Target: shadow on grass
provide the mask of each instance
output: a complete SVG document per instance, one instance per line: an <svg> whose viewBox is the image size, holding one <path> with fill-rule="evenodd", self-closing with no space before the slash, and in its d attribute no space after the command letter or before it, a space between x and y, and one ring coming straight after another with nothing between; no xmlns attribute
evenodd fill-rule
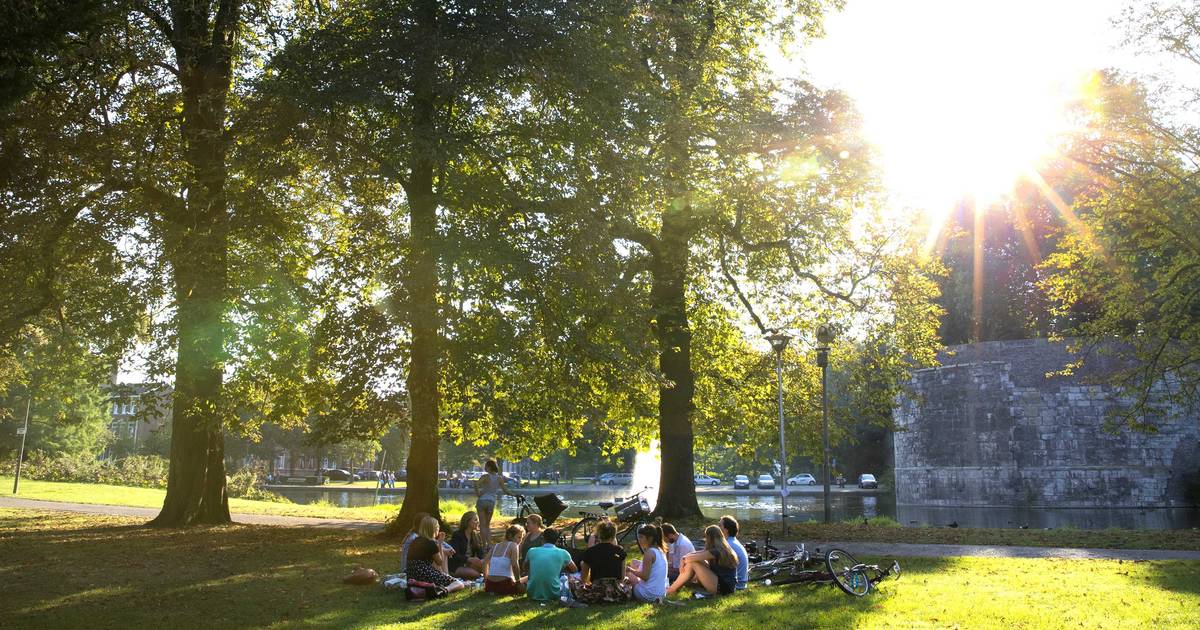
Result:
<svg viewBox="0 0 1200 630"><path fill-rule="evenodd" d="M567 626L624 628L650 626L693 628L750 626L793 627L807 621L823 625L858 626L862 615L892 595L895 582L887 581L877 593L857 600L825 585L760 586L734 597L684 602L683 606L630 604L566 610L555 603L544 607L523 598L497 597L471 592L420 605L405 602L402 594L383 592L379 587L348 587L339 580L357 565L372 567L385 574L397 570L397 543L378 535L351 531L237 526L174 530L144 528L129 519L0 510L0 574L7 577L0 613L7 628L144 627L219 628L298 627L368 627L388 624L430 627L495 625L528 628ZM941 559L902 561L910 573L938 571Z"/></svg>

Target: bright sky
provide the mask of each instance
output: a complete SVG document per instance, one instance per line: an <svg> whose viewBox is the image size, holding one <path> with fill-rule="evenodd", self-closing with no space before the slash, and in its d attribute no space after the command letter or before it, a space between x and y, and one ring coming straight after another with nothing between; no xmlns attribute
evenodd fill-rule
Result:
<svg viewBox="0 0 1200 630"><path fill-rule="evenodd" d="M974 0L848 0L846 10L827 18L827 38L808 45L801 62L773 60L776 71L794 75L803 62L817 85L847 91L863 114L866 134L881 152L885 181L899 205L923 209L935 217L947 212L965 194L986 202L1006 192L1017 177L1052 150L1055 136L1070 129L1061 107L1097 69L1127 63L1129 55L1115 50L1124 36L1111 22L1131 0L1008 0L1003 2Z"/></svg>

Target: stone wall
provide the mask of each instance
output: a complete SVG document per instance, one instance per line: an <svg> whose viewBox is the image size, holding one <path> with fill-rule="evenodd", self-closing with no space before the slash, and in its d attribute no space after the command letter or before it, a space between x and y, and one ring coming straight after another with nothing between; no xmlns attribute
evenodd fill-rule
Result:
<svg viewBox="0 0 1200 630"><path fill-rule="evenodd" d="M1176 408L1166 415L1155 435L1130 431L1106 432L1103 427L1108 409L1119 403L1110 387L1094 383L1112 363L1093 362L1086 371L1070 376L1047 376L1075 359L1063 344L1038 339L973 344L948 348L940 358L940 367L916 371L912 374L911 395L900 398L894 414L899 429L894 440L897 503L915 505L1090 507L1157 507L1184 506L1186 479L1200 468L1200 418L1194 410Z"/></svg>

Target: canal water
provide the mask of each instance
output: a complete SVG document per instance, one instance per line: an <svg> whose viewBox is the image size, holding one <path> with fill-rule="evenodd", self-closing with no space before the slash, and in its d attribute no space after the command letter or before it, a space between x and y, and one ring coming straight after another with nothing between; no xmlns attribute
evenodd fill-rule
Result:
<svg viewBox="0 0 1200 630"><path fill-rule="evenodd" d="M882 516L894 519L906 526L947 526L1005 528L1026 527L1036 529L1072 527L1082 529L1101 529L1111 527L1135 529L1175 529L1200 527L1200 511L1186 508L1156 509L1123 508L1101 509L1066 508L1008 508L941 507L897 505L891 493L855 493L831 494L832 519L839 521ZM781 513L779 496L747 495L708 495L698 494L699 505L705 516L715 519L728 513L741 520L778 521ZM344 507L371 506L375 500L374 493L334 489L286 488L275 487L273 491L300 505L320 501ZM620 492L609 489L560 489L555 491L569 505L564 515L575 516L581 511L599 512L598 501L610 501ZM821 493L805 493L788 496L789 519L803 521L815 521L823 519L823 503ZM501 505L502 514L513 515L518 511L513 497L504 496ZM379 495L378 502L399 504L404 497L402 493ZM523 488L522 493L532 496L545 492L534 488ZM465 494L446 496L469 502L472 496Z"/></svg>

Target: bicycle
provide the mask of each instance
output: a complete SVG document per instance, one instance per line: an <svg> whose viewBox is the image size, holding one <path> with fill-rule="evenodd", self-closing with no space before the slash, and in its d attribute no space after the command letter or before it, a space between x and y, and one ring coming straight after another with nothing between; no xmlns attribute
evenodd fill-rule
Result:
<svg viewBox="0 0 1200 630"><path fill-rule="evenodd" d="M512 523L524 525L527 516L536 513L543 517L543 525L550 526L567 507L556 494L551 493L536 497L532 503L524 494L513 494L518 507L518 515Z"/></svg>
<svg viewBox="0 0 1200 630"><path fill-rule="evenodd" d="M648 517L650 513L649 502L641 496L646 490L642 490L625 499L614 497L614 502L601 502L597 504L603 512L579 512L583 518L572 528L567 544L568 547L581 551L587 549L589 541L594 533L597 525L603 520L610 519L606 511L612 507L618 524L617 540L620 547L632 550L635 546L640 551L644 551L637 537L637 530L643 525L651 522Z"/></svg>
<svg viewBox="0 0 1200 630"><path fill-rule="evenodd" d="M823 554L819 549L809 552L802 543L789 553L750 566L748 582L762 581L768 585L780 585L800 583L834 584L848 595L859 597L865 596L879 583L891 575L898 579L901 571L898 561L893 560L889 566L881 569L879 565L859 563L850 553L840 549L832 549Z"/></svg>

